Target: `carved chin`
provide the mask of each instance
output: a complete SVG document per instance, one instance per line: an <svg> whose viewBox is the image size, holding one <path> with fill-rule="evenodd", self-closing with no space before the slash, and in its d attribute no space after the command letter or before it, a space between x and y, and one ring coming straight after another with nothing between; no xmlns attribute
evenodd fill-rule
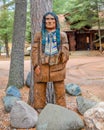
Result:
<svg viewBox="0 0 104 130"><path fill-rule="evenodd" d="M51 26L47 26L46 29L51 30L53 30L57 28L52 26Z"/></svg>

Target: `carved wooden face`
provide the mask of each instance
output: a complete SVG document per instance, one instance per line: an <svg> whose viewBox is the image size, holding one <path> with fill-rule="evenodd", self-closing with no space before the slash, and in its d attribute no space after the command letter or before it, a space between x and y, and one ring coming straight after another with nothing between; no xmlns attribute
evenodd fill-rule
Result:
<svg viewBox="0 0 104 130"><path fill-rule="evenodd" d="M46 16L46 28L48 31L52 31L56 29L56 22L54 16L53 16L49 14L49 15Z"/></svg>

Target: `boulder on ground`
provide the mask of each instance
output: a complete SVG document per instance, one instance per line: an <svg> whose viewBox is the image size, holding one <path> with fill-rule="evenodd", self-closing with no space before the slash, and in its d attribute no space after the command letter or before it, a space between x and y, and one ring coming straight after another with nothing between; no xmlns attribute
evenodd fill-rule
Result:
<svg viewBox="0 0 104 130"><path fill-rule="evenodd" d="M92 100L88 99L87 99L81 96L77 96L76 100L77 104L78 110L82 115L89 109L96 105L98 103Z"/></svg>
<svg viewBox="0 0 104 130"><path fill-rule="evenodd" d="M17 101L14 106L13 106L11 111L10 114L10 118L11 126L15 128L31 128L35 126L37 122L38 118L38 114L37 111L30 106L26 103L22 101Z"/></svg>
<svg viewBox="0 0 104 130"><path fill-rule="evenodd" d="M30 87L31 85L31 72L29 72L26 78L26 82L25 83L27 87Z"/></svg>
<svg viewBox="0 0 104 130"><path fill-rule="evenodd" d="M80 118L78 114L73 111L69 110L68 109L61 106L52 104L48 104L41 112L39 116L38 121L36 126L36 130L79 130L84 127L84 124L81 118Z"/></svg>
<svg viewBox="0 0 104 130"><path fill-rule="evenodd" d="M4 107L6 112L10 112L12 108L16 101L21 100L20 98L12 96L7 96L3 97L3 99Z"/></svg>
<svg viewBox="0 0 104 130"><path fill-rule="evenodd" d="M104 130L104 102L99 102L101 103L95 104L97 105L88 110L84 113L84 118L86 125L86 126L88 130Z"/></svg>
<svg viewBox="0 0 104 130"><path fill-rule="evenodd" d="M6 91L6 96L12 96L16 97L21 98L21 94L19 90L16 86L9 86Z"/></svg>
<svg viewBox="0 0 104 130"><path fill-rule="evenodd" d="M66 92L71 95L76 96L81 95L81 89L80 88L77 84L71 83L67 84L66 83L65 89L66 87Z"/></svg>

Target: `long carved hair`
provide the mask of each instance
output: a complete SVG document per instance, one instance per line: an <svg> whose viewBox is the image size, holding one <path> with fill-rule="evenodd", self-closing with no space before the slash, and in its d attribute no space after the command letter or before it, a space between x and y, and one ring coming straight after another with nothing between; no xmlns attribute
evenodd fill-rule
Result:
<svg viewBox="0 0 104 130"><path fill-rule="evenodd" d="M41 31L42 35L42 45L45 46L46 40L46 31L47 33L46 26L46 16L50 14L51 15L55 18L56 24L56 35L57 47L59 50L60 42L60 27L58 17L55 13L51 12L47 12L43 17L42 22L42 27Z"/></svg>

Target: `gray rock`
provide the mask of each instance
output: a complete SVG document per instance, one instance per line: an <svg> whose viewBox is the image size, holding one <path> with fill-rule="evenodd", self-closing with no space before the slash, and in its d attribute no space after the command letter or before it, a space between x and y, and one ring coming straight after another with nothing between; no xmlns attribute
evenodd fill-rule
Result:
<svg viewBox="0 0 104 130"><path fill-rule="evenodd" d="M81 90L79 86L77 84L69 83L71 84L66 84L65 89L66 87L66 92L71 95L76 96L80 95L81 94Z"/></svg>
<svg viewBox="0 0 104 130"><path fill-rule="evenodd" d="M66 108L62 107L58 105L50 104L48 104L41 112L39 116L38 122L36 126L36 130L79 130L84 127L84 123L83 122L79 116L78 114L73 111L69 110Z"/></svg>
<svg viewBox="0 0 104 130"><path fill-rule="evenodd" d="M10 112L12 108L16 101L21 100L20 98L12 96L7 96L3 97L3 99L4 107L6 112Z"/></svg>
<svg viewBox="0 0 104 130"><path fill-rule="evenodd" d="M77 96L76 100L78 108L78 111L83 115L87 110L91 108L97 104L97 102L84 98L81 96Z"/></svg>
<svg viewBox="0 0 104 130"><path fill-rule="evenodd" d="M104 102L101 102L99 103L95 106L88 110L84 113L84 118L87 130L104 130Z"/></svg>
<svg viewBox="0 0 104 130"><path fill-rule="evenodd" d="M30 106L29 105L22 101L17 101L14 106L13 106L11 111L10 114L10 118L11 126L15 128L31 128L35 126L37 122L38 118L38 113L34 110L36 109L34 109Z"/></svg>
<svg viewBox="0 0 104 130"><path fill-rule="evenodd" d="M31 85L31 72L29 72L26 78L26 82L25 83L27 87L30 87Z"/></svg>
<svg viewBox="0 0 104 130"><path fill-rule="evenodd" d="M18 88L14 86L9 86L6 91L6 96L14 96L20 98L21 98L21 94Z"/></svg>

